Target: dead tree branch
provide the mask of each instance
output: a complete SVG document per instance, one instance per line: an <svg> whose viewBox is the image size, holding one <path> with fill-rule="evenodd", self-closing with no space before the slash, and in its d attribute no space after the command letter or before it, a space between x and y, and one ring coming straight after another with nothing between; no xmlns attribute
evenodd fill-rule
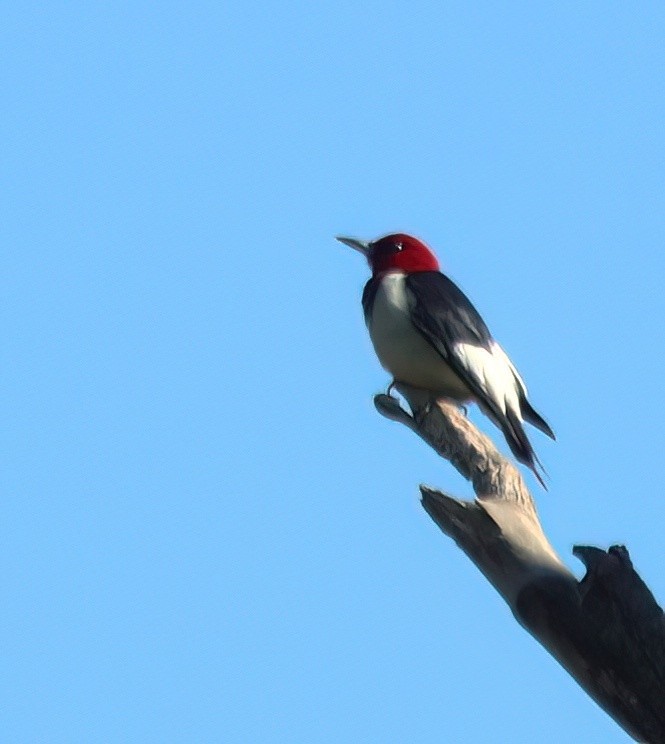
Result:
<svg viewBox="0 0 665 744"><path fill-rule="evenodd" d="M421 485L423 507L439 527L457 543L507 602L518 622L539 641L593 699L636 741L652 744L665 744L665 618L650 591L634 570L626 548L613 545L607 552L594 547L578 546L572 551L586 566L586 574L579 582L554 551L541 528L534 501L516 467L499 453L495 447L452 403L441 401L433 405L415 389L397 387L410 404L412 415L403 409L395 398L379 394L374 401L381 415L407 425L472 483L477 497L473 502L459 500Z"/></svg>

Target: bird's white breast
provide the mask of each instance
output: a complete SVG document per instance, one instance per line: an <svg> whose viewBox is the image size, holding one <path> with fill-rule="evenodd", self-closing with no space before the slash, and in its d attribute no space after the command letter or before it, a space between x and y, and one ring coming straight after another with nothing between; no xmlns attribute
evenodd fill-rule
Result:
<svg viewBox="0 0 665 744"><path fill-rule="evenodd" d="M369 333L377 355L383 367L391 373L396 380L460 400L465 400L472 397L468 388L411 322L409 301L405 284L406 274L394 272L384 275L377 291L368 323Z"/></svg>

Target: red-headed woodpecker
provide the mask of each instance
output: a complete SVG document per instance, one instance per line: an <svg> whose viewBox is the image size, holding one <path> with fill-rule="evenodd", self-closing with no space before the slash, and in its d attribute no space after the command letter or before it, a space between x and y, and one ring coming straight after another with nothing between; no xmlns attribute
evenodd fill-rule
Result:
<svg viewBox="0 0 665 744"><path fill-rule="evenodd" d="M459 402L474 400L502 431L515 457L530 468L544 487L543 480L536 467L540 464L521 422L525 420L555 439L550 427L528 402L525 384L509 358L490 333L484 321L466 296L448 277L441 273L435 255L421 240L398 232L370 242L347 237L336 238L366 256L373 275L364 287L362 302L365 319L375 351L383 367L398 381Z"/></svg>

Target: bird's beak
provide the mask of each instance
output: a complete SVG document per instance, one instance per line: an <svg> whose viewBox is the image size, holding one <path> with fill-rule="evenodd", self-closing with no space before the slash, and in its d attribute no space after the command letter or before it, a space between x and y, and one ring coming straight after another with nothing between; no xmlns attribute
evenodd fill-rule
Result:
<svg viewBox="0 0 665 744"><path fill-rule="evenodd" d="M354 249L358 251L367 257L369 255L370 247L369 243L358 239L349 237L337 236L336 239L341 242Z"/></svg>

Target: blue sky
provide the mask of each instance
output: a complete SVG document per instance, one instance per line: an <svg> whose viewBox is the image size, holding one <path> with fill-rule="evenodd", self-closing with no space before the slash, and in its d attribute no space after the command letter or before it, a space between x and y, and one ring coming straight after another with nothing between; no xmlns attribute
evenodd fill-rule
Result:
<svg viewBox="0 0 665 744"><path fill-rule="evenodd" d="M665 258L664 8L658 3L348 3L23 3L6 8L3 19L0 234L4 248L3 517L0 537L4 582L3 730L8 741L21 742L541 742L625 742L627 737L515 622L507 608L461 552L433 526L417 502L421 481L469 497L469 486L410 432L377 416L371 399L389 380L372 355L358 301L368 271L358 256L332 239L339 233L369 238L394 230L414 232L435 247L445 271L469 294L527 380L534 403L555 427L557 444L534 432L533 441L552 478L550 492L535 491L546 532L571 567L581 570L569 553L573 543L627 544L638 569L661 602L665 600L662 567L663 331ZM473 411L472 417L501 444L495 430Z"/></svg>

